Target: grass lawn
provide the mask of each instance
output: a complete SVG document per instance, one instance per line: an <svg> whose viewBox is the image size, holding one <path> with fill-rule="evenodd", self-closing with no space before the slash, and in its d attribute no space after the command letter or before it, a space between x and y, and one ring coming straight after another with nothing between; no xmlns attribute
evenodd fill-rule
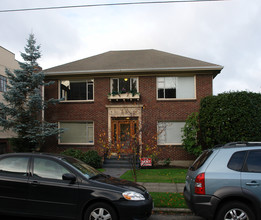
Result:
<svg viewBox="0 0 261 220"><path fill-rule="evenodd" d="M152 196L154 204L155 207L162 208L187 208L187 206L186 204L182 193L170 193L154 192L150 192L151 197Z"/></svg>
<svg viewBox="0 0 261 220"><path fill-rule="evenodd" d="M97 170L101 172L104 172L106 170L102 168L98 168Z"/></svg>
<svg viewBox="0 0 261 220"><path fill-rule="evenodd" d="M137 171L137 182L145 182L164 183L185 183L185 179L187 171L187 169L175 168L170 168L168 169L141 169ZM122 179L133 181L134 181L131 170L129 170L120 177Z"/></svg>

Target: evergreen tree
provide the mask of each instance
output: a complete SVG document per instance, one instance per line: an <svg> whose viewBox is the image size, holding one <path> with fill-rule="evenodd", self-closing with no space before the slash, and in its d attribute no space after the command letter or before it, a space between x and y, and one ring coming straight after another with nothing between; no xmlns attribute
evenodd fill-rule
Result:
<svg viewBox="0 0 261 220"><path fill-rule="evenodd" d="M36 46L36 41L33 34L30 34L25 49L25 53L21 53L24 62L19 62L20 68L13 71L6 69L6 72L8 81L7 90L3 95L5 102L0 103L0 108L5 116L4 118L0 118L0 126L2 126L4 130L12 130L18 135L13 141L15 147L15 151L31 151L40 150L45 141L46 137L59 134L61 130L57 128L57 124L44 121L42 114L44 110L50 102L54 104L60 100L51 99L46 101L45 102L42 96L42 88L50 84L44 82L44 74L41 70L41 68L36 61L41 57L40 46Z"/></svg>

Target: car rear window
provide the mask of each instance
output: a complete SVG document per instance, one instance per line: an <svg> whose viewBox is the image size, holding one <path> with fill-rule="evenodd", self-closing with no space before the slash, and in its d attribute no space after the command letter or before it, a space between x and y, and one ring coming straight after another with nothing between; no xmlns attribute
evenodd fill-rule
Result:
<svg viewBox="0 0 261 220"><path fill-rule="evenodd" d="M195 161L189 169L192 171L194 171L200 168L205 162L213 152L212 150L206 150L208 151L204 151Z"/></svg>
<svg viewBox="0 0 261 220"><path fill-rule="evenodd" d="M244 163L246 152L247 151L239 151L241 152L237 152L232 155L228 163L228 168L236 171L241 171Z"/></svg>

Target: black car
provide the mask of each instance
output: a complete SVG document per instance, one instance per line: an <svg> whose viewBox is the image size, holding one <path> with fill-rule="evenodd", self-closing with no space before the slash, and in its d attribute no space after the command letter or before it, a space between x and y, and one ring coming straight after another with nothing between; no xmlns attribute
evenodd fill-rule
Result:
<svg viewBox="0 0 261 220"><path fill-rule="evenodd" d="M5 154L0 156L0 213L6 214L32 216L86 220L104 219L111 220L124 219L147 219L151 214L153 203L151 197L145 188L132 182L111 177L100 172L82 162L71 157L61 155L29 153L14 153L10 154Z"/></svg>

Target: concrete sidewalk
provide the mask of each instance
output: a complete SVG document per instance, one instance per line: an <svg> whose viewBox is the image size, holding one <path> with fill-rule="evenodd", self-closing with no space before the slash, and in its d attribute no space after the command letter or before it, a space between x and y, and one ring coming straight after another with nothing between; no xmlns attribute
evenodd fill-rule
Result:
<svg viewBox="0 0 261 220"><path fill-rule="evenodd" d="M163 192L178 193L182 193L185 185L184 183L150 183L138 182L138 184L142 185L146 188L148 192Z"/></svg>

